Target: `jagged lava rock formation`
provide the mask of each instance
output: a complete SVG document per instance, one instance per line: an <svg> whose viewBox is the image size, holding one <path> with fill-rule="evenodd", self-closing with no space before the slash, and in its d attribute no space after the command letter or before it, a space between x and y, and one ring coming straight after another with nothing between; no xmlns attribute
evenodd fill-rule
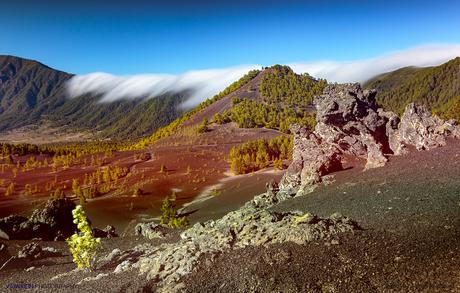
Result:
<svg viewBox="0 0 460 293"><path fill-rule="evenodd" d="M447 136L460 137L460 128L455 121L444 121L438 117L432 115L425 107L416 105L412 103L407 106L401 120L394 112L386 112L378 108L375 99L376 90L362 90L360 84L334 84L328 86L322 95L315 99L317 114L316 120L317 124L313 132L298 125L292 125L291 130L294 135L293 161L281 181L280 187L292 194L308 192L309 188L322 180L323 176L341 169L344 155L349 155L366 159L365 169L379 167L385 165L389 155L400 155L406 153L408 145L413 145L419 150L445 145Z"/></svg>

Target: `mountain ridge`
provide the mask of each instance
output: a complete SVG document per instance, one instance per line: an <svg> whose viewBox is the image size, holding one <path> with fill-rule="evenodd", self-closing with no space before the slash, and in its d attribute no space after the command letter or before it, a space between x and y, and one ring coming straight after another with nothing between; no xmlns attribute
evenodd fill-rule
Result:
<svg viewBox="0 0 460 293"><path fill-rule="evenodd" d="M66 83L75 75L54 69L37 61L6 55L0 57L0 133L31 125L49 124L53 127L69 132L92 131L95 138L128 139L138 138L150 134L158 128L171 122L185 111L178 106L186 100L190 93L186 91L175 94L168 93L151 99L128 99L107 103L101 103L99 95L86 95L68 98Z"/></svg>

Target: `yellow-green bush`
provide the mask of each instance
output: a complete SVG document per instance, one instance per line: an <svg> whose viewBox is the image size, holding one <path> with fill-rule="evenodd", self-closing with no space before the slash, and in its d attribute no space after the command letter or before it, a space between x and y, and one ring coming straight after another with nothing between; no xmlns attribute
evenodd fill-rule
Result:
<svg viewBox="0 0 460 293"><path fill-rule="evenodd" d="M72 212L74 220L73 222L78 225L76 226L80 232L73 235L65 240L68 243L70 251L73 257L73 261L76 263L78 268L90 268L94 263L96 259L97 253L101 246L101 242L100 238L93 238L91 227L89 225L84 212L81 205L78 205Z"/></svg>
<svg viewBox="0 0 460 293"><path fill-rule="evenodd" d="M179 216L172 201L170 198L171 197L167 197L163 200L161 210L160 222L162 225L166 225L171 228L182 228L188 225L188 219L184 216Z"/></svg>

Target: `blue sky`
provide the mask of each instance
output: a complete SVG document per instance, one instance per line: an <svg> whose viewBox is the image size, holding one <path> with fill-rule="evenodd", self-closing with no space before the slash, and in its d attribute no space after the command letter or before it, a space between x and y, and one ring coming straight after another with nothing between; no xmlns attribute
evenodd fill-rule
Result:
<svg viewBox="0 0 460 293"><path fill-rule="evenodd" d="M170 0L163 4L155 1L94 1L80 0L73 4L68 1L5 1L1 0L0 27L0 53L35 59L48 65L71 73L82 74L98 71L121 75L144 73L178 73L195 69L219 68L243 64L255 64L270 65L277 63L313 62L323 60L344 61L370 58L394 51L430 44L448 43L460 44L460 1L319 1L247 1L235 0L226 4L222 1L184 1Z"/></svg>

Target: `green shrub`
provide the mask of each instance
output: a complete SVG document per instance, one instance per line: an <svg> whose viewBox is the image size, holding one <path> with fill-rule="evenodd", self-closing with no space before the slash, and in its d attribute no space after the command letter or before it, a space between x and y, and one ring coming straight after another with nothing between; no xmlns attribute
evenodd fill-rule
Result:
<svg viewBox="0 0 460 293"><path fill-rule="evenodd" d="M161 210L160 222L162 225L166 225L171 228L182 228L188 225L188 219L184 216L179 216L172 201L169 196L163 200Z"/></svg>
<svg viewBox="0 0 460 293"><path fill-rule="evenodd" d="M209 130L208 127L209 123L207 118L204 118L202 122L199 126L197 131L199 132L197 133L204 133L208 131Z"/></svg>
<svg viewBox="0 0 460 293"><path fill-rule="evenodd" d="M97 253L101 246L101 242L100 238L93 238L91 227L89 225L84 212L81 205L78 205L72 212L75 224L77 224L77 227L80 232L72 235L72 236L66 239L66 241L69 246L70 251L73 257L73 261L76 263L78 268L90 268L94 263L96 259Z"/></svg>

